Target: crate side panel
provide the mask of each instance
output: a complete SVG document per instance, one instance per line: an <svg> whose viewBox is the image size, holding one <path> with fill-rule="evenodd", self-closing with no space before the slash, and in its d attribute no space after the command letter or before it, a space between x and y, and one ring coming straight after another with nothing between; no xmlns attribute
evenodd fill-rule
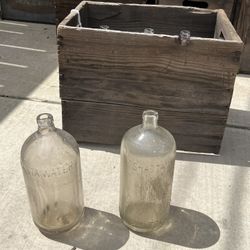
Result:
<svg viewBox="0 0 250 250"><path fill-rule="evenodd" d="M201 1L197 0L192 1L176 0L158 0L158 3L164 5L176 5L183 6L184 2L185 2L186 6L191 5L192 5L191 2L195 3L195 1L198 7L199 3L199 2L203 2L207 3L207 4L206 8L211 9L224 9L228 17L231 19L233 15L234 5L234 0L205 0ZM188 3L189 2L191 3Z"/></svg>
<svg viewBox="0 0 250 250"><path fill-rule="evenodd" d="M223 42L215 43L209 41L205 42L200 40L193 41L186 47L180 46L176 38L135 35L135 36L119 33L86 31L86 32L71 30L59 33L63 36L59 49L60 81L61 98L69 99L144 106L150 103L152 107L182 109L190 112L227 113L230 103L236 74L238 70L241 46L236 43L234 44Z"/></svg>
<svg viewBox="0 0 250 250"><path fill-rule="evenodd" d="M55 0L56 11L56 15L57 23L58 25L70 12L70 10L75 8L82 0ZM102 2L112 2L129 3L136 3L141 4L139 3L144 3L147 1L141 0L108 0L108 1L103 0ZM91 1L95 1L97 0L93 0Z"/></svg>
<svg viewBox="0 0 250 250"><path fill-rule="evenodd" d="M141 116L144 108L138 107L133 107L122 105L117 105L98 103L62 100L63 124L63 128L74 136L78 142L89 142L107 144L120 144L123 134L130 128L141 123ZM218 153L218 152L223 135L226 118L225 116L220 116L195 114L177 112L173 112L165 110L157 110L159 113L159 124L169 130L174 136L177 142L177 149L182 150L202 152Z"/></svg>

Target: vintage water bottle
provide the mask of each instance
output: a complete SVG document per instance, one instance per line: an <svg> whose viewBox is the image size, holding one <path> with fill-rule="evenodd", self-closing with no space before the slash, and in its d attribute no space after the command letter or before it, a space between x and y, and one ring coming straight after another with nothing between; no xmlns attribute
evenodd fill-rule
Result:
<svg viewBox="0 0 250 250"><path fill-rule="evenodd" d="M142 232L149 232L157 229L167 221L170 207L171 194L176 150L176 146L174 138L168 131L157 124L158 117L158 113L152 110L148 110L143 112L143 124L129 129L124 135L121 146L120 199L120 215L124 223L130 228L135 231Z"/></svg>
<svg viewBox="0 0 250 250"><path fill-rule="evenodd" d="M55 233L68 230L73 227L79 222L84 210L80 160L80 155L78 145L74 138L64 130L55 128L52 115L45 113L37 116L38 130L27 139L22 147L21 154L21 163L31 209L33 220L36 225L42 232Z"/></svg>

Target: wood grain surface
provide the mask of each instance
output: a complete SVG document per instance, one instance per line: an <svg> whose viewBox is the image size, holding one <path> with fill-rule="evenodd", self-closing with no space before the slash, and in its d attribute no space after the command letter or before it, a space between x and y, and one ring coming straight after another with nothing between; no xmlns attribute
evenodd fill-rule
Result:
<svg viewBox="0 0 250 250"><path fill-rule="evenodd" d="M248 0L240 0L237 2L237 6L234 19L234 25L238 33L245 44L244 49L242 53L240 71L243 73L250 73L250 1Z"/></svg>
<svg viewBox="0 0 250 250"><path fill-rule="evenodd" d="M55 22L55 15L54 0L1 0L0 3L0 17L4 19L10 20L25 21L35 22L48 23L54 24Z"/></svg>
<svg viewBox="0 0 250 250"><path fill-rule="evenodd" d="M129 128L141 124L142 120L142 112L146 109L152 107L149 105L143 108L131 106L112 104L87 102L83 101L74 101L62 100L62 106L63 128L74 136L78 142L88 142L106 144L114 144L119 145L123 135ZM174 136L177 144L177 149L182 150L201 152L209 152L218 153L223 135L227 115L217 115L204 113L182 112L171 110L164 110L156 109L159 113L159 125L164 127L170 131Z"/></svg>
<svg viewBox="0 0 250 250"><path fill-rule="evenodd" d="M198 7L200 2L207 3L207 8L210 9L224 9L224 10L229 18L230 20L233 16L234 12L234 0L195 0L191 1L177 0L156 0L158 4L165 5L176 5L183 6L183 4L185 1L187 5L189 1L190 6L194 5Z"/></svg>
<svg viewBox="0 0 250 250"><path fill-rule="evenodd" d="M222 138L233 91L235 77L238 72L242 43L223 11L211 11L180 7L154 6L110 4L88 3L82 5L82 19L87 27L93 25L91 17L101 21L107 17L113 26L109 31L92 28L77 28L73 27L74 14L69 15L58 28L60 77L60 94L63 101L63 119L65 128L69 131L80 141L87 141L114 144L119 143L122 134L131 126L140 122L138 118L144 109L153 108L162 112L173 133L178 140L179 149L209 152L217 152ZM142 14L135 13L154 14L156 34L150 35L139 32L148 24ZM191 36L190 44L181 47L177 34L184 28L191 30L191 34L195 34L200 37ZM124 26L124 30L129 29L128 24L131 17L132 21L135 16L139 16L138 21L137 32L121 31L119 27ZM111 136L102 134L102 120L110 126L112 122ZM176 17L176 31L167 21L167 19ZM86 112L94 115L85 119ZM119 119L120 113L126 113L125 117ZM157 30L166 21L165 28ZM84 13L89 17L84 19ZM169 30L172 35L167 35ZM224 39L220 37L222 32ZM172 12L171 17L167 15Z"/></svg>
<svg viewBox="0 0 250 250"><path fill-rule="evenodd" d="M71 9L75 8L82 0L54 0L55 2L56 10L56 14L57 24L58 24L69 14ZM147 1L141 0L102 0L102 2L113 2L130 3L144 3ZM91 0L94 1L96 0Z"/></svg>
<svg viewBox="0 0 250 250"><path fill-rule="evenodd" d="M196 15L191 12L194 10L188 11L182 8L175 8L174 10L171 8L152 8L148 6L133 5L128 8L126 5L93 5L88 6L88 19L87 27L94 28L99 28L100 25L108 25L113 30L117 30L135 32L143 32L145 27L149 27L154 29L155 33L159 34L178 35L181 30L186 29L190 30L193 36L210 37L214 37L214 29L216 21L216 13L206 11Z"/></svg>

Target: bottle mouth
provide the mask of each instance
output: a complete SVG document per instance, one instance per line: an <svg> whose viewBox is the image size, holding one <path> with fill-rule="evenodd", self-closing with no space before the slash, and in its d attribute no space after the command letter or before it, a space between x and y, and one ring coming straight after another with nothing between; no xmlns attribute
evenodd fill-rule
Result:
<svg viewBox="0 0 250 250"><path fill-rule="evenodd" d="M146 127L157 127L158 116L158 112L154 110L145 110L143 113L142 118L143 116L143 126Z"/></svg>
<svg viewBox="0 0 250 250"><path fill-rule="evenodd" d="M144 33L150 34L154 34L154 29L152 28L145 28L144 31Z"/></svg>
<svg viewBox="0 0 250 250"><path fill-rule="evenodd" d="M146 117L150 117L158 119L158 112L154 110L145 110L143 113L143 118Z"/></svg>
<svg viewBox="0 0 250 250"><path fill-rule="evenodd" d="M37 117L37 123L39 128L45 128L53 126L53 122L54 120L52 115L48 113L41 113L43 114L39 114Z"/></svg>

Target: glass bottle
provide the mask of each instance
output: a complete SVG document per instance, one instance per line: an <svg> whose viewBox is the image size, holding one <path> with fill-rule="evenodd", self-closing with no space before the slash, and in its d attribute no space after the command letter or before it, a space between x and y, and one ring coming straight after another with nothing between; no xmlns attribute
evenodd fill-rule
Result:
<svg viewBox="0 0 250 250"><path fill-rule="evenodd" d="M139 232L148 232L156 230L167 221L170 207L171 194L176 150L176 145L173 136L165 129L157 125L158 113L152 110L148 110L143 112L143 124L132 128L127 131L123 137L121 146L120 199L120 215L124 223L133 230Z"/></svg>
<svg viewBox="0 0 250 250"><path fill-rule="evenodd" d="M80 159L80 155L78 145L74 138L70 134L63 130L55 128L52 115L45 113L37 116L38 130L29 137L22 146L21 155L21 163L27 191L29 199L31 211L34 223L42 232L49 233L55 233L65 231L73 227L79 222L84 210L81 172Z"/></svg>
<svg viewBox="0 0 250 250"><path fill-rule="evenodd" d="M144 33L150 34L154 34L154 29L150 28L145 28L144 31Z"/></svg>
<svg viewBox="0 0 250 250"><path fill-rule="evenodd" d="M109 26L107 25L100 25L100 27L99 25L100 29L107 30L109 29Z"/></svg>

